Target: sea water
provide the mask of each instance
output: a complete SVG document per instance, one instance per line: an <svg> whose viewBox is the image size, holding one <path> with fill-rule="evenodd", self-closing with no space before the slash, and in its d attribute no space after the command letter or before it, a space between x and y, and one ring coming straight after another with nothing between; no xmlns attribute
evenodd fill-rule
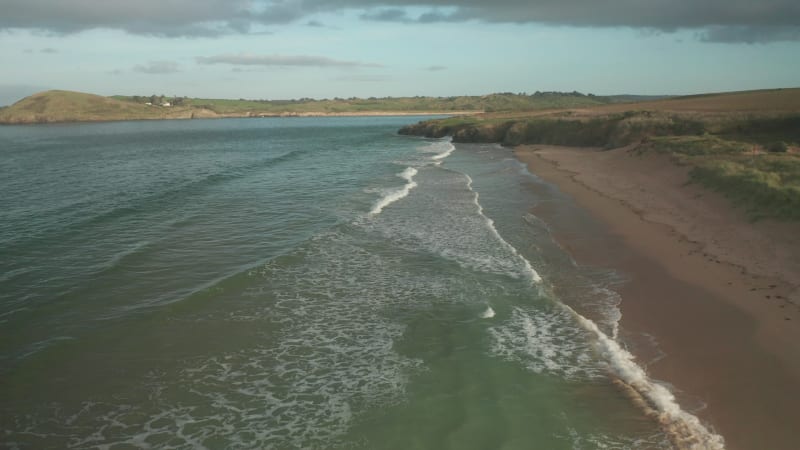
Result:
<svg viewBox="0 0 800 450"><path fill-rule="evenodd" d="M554 242L546 225L529 211L539 202L557 199L537 197L529 186L541 184L507 150L495 145L453 145L448 139L430 140L396 135L396 129L419 118L384 118L282 118L55 125L0 128L0 364L0 445L12 448L120 448L611 449L669 448L676 440L667 422L707 448L722 444L676 404L668 388L648 378L618 338L618 274L607 269L579 267Z"/></svg>

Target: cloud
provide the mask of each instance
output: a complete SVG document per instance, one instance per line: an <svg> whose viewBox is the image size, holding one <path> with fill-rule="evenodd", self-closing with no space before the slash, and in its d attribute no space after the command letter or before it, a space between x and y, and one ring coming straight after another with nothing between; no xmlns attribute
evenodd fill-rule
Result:
<svg viewBox="0 0 800 450"><path fill-rule="evenodd" d="M669 31L684 29L697 30L701 39L716 42L768 42L778 40L800 40L800 2L795 0L615 0L496 0L342 0L106 0L3 0L0 29L19 28L45 30L58 33L67 33L98 28L120 29L131 33L171 37L176 36L210 37L228 34L253 32L253 28L309 20L314 14L339 12L347 10L359 12L363 20L424 23L470 21L501 23L534 23L583 27L623 27Z"/></svg>
<svg viewBox="0 0 800 450"><path fill-rule="evenodd" d="M46 47L48 48L42 48L38 50L39 53L48 54L54 54L59 53L59 50L58 50L54 48ZM23 50L23 53L30 54L36 53L34 49L32 49L28 48Z"/></svg>
<svg viewBox="0 0 800 450"><path fill-rule="evenodd" d="M741 26L732 26L730 27L710 27L699 35L701 40L708 42L726 43L741 42L753 44L781 41L800 41L800 27L763 27Z"/></svg>
<svg viewBox="0 0 800 450"><path fill-rule="evenodd" d="M134 72L149 74L169 74L179 72L179 65L172 61L151 61L146 64L142 65L136 65L133 69Z"/></svg>
<svg viewBox="0 0 800 450"><path fill-rule="evenodd" d="M385 22L411 22L412 20L404 9L392 8L390 9L383 9L367 11L360 16L362 20Z"/></svg>
<svg viewBox="0 0 800 450"><path fill-rule="evenodd" d="M344 82L383 82L391 80L389 77L380 75L347 75L334 78L333 77L333 81Z"/></svg>
<svg viewBox="0 0 800 450"><path fill-rule="evenodd" d="M434 10L421 14L417 19L418 22L423 23L450 22L455 22L462 21L465 17L457 12L451 13L444 13L438 10Z"/></svg>
<svg viewBox="0 0 800 450"><path fill-rule="evenodd" d="M604 0L601 5L595 0L495 0L491 2L478 0L383 0L377 10L373 1L361 0L340 0L338 4L368 9L363 17L368 19L389 20L393 17L400 21L432 22L441 21L470 21L517 23L539 23L574 26L651 28L670 31L681 28L704 28L710 26L800 26L800 4L795 0L705 0ZM410 6L431 8L415 18L400 13ZM305 0L317 3L323 3L323 0Z"/></svg>
<svg viewBox="0 0 800 450"><path fill-rule="evenodd" d="M0 16L0 29L20 28L45 30L56 33L71 33L96 28L118 29L132 33L171 37L180 36L210 37L223 34L247 32L252 24L269 22L267 17L258 18L258 13L253 10L253 3L263 3L263 1L237 0L133 0L3 0L3 12ZM285 22L289 17L275 15L277 22Z"/></svg>
<svg viewBox="0 0 800 450"><path fill-rule="evenodd" d="M306 23L306 26L310 27L321 28L325 27L325 26L322 22L315 20L311 20Z"/></svg>
<svg viewBox="0 0 800 450"><path fill-rule="evenodd" d="M239 54L225 54L205 57L197 57L196 60L199 64L211 65L209 64L225 64L243 66L280 66L287 67L291 66L310 67L332 67L347 68L370 67L383 67L378 64L365 63L354 61L338 60L320 56L294 55L261 55Z"/></svg>

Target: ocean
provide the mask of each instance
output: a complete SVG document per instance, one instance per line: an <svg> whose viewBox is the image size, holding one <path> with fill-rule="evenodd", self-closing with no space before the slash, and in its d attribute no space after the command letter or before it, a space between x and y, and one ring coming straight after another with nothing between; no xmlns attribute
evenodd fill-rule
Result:
<svg viewBox="0 0 800 450"><path fill-rule="evenodd" d="M7 448L124 448L596 449L670 448L676 441L672 431L652 420L652 409L707 444L717 439L676 404L666 385L650 380L619 336L619 297L613 288L626 280L612 269L578 265L556 244L547 225L530 211L539 204L570 201L530 173L503 147L398 136L396 130L420 117L365 117L361 118L289 118L130 122L0 127L0 377L0 445Z"/></svg>

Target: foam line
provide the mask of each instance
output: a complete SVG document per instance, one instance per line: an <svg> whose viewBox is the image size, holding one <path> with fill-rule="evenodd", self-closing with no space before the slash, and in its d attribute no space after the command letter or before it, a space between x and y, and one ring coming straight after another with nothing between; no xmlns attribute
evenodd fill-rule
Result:
<svg viewBox="0 0 800 450"><path fill-rule="evenodd" d="M724 441L722 436L709 431L695 415L681 409L672 393L664 386L655 382L649 378L643 368L635 363L633 355L621 347L617 341L607 335L592 321L562 302L555 302L574 316L580 325L594 336L601 354L609 364L614 374L627 386L645 401L648 407L654 411L654 416L675 445L680 449L701 450L724 450ZM465 174L468 180L467 188L474 193L474 203L497 239L523 263L535 283L541 282L541 277L532 267L527 259L518 252L511 244L504 240L495 227L493 220L485 215L479 201L479 194L472 187L472 178Z"/></svg>
<svg viewBox="0 0 800 450"><path fill-rule="evenodd" d="M724 449L724 442L722 436L712 433L702 425L697 417L681 409L672 393L665 387L652 381L641 367L635 363L633 355L623 348L614 340L601 331L595 323L579 314L567 305L560 304L573 314L581 325L596 337L601 351L611 365L616 375L626 384L644 398L657 413L660 422L678 448L719 450Z"/></svg>
<svg viewBox="0 0 800 450"><path fill-rule="evenodd" d="M447 150L446 150L431 157L431 159L432 159L441 163L441 159L442 160L446 158L452 154L455 149L455 147L452 143L448 141L448 145Z"/></svg>
<svg viewBox="0 0 800 450"><path fill-rule="evenodd" d="M418 172L416 168L408 167L397 176L399 176L407 181L405 185L398 189L389 192L376 202L369 214L371 216L379 215L385 207L407 196L411 190L417 186L417 183L412 179Z"/></svg>
<svg viewBox="0 0 800 450"><path fill-rule="evenodd" d="M479 201L479 193L472 189L473 180L470 176L465 174L468 180L467 187L474 195L473 203L477 206L479 215L483 217L488 227L501 244L505 247L524 265L526 272L531 278L533 282L537 283L541 282L541 277L531 265L527 259L520 255L516 248L506 241L498 232L494 225L494 221L484 214L483 209Z"/></svg>

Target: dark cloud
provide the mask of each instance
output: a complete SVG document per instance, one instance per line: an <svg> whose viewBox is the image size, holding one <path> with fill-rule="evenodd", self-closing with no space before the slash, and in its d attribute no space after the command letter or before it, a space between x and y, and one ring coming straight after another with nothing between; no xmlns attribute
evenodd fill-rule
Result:
<svg viewBox="0 0 800 450"><path fill-rule="evenodd" d="M316 20L311 20L306 23L306 26L318 28L322 28L326 26L321 22Z"/></svg>
<svg viewBox="0 0 800 450"><path fill-rule="evenodd" d="M172 61L151 61L146 64L134 66L133 71L148 74L169 74L179 72L179 65Z"/></svg>
<svg viewBox="0 0 800 450"><path fill-rule="evenodd" d="M447 69L447 67L439 65L431 65L433 66L429 66L424 70L431 71L442 71Z"/></svg>
<svg viewBox="0 0 800 450"><path fill-rule="evenodd" d="M683 28L703 28L711 26L800 26L800 2L793 0L607 0L600 2L593 0L496 0L489 2L482 0L386 0L377 2L362 0L340 0L339 4L343 6L369 8L385 7L400 8L407 6L431 7L429 12L419 15L415 20L420 22L477 20L487 22L526 23L530 22L576 26L653 28L663 30L673 30ZM311 0L316 3L323 3L322 0Z"/></svg>
<svg viewBox="0 0 800 450"><path fill-rule="evenodd" d="M294 55L260 55L238 54L225 54L206 57L197 57L196 60L199 64L225 64L241 66L275 66L328 67L351 68L362 67L382 67L379 65L352 61L338 60L320 56Z"/></svg>
<svg viewBox="0 0 800 450"><path fill-rule="evenodd" d="M55 54L60 52L56 49L52 48L47 47L49 48L43 48L39 51L42 53L49 54Z"/></svg>
<svg viewBox="0 0 800 450"><path fill-rule="evenodd" d="M404 9L392 8L390 9L382 9L369 11L361 15L362 20L385 22L411 22L412 20Z"/></svg>
<svg viewBox="0 0 800 450"><path fill-rule="evenodd" d="M481 0L154 0L1 0L0 29L16 28L41 29L60 34L96 28L120 29L131 33L164 36L215 36L223 34L250 32L253 28L306 20L314 14L347 10L360 11L364 20L424 23L466 21L509 23L535 23L584 27L626 27L667 31L694 29L702 39L717 42L766 42L778 40L800 40L800 0L603 0L496 0L489 2ZM415 15L409 15L407 7L414 7Z"/></svg>
<svg viewBox="0 0 800 450"><path fill-rule="evenodd" d="M724 43L741 42L753 44L780 41L800 41L800 27L779 27L781 26L767 27L737 26L727 27L720 27L714 26L700 33L700 37L702 41Z"/></svg>
<svg viewBox="0 0 800 450"><path fill-rule="evenodd" d="M97 28L119 29L138 34L152 34L166 36L179 36L183 35L202 36L217 35L223 32L232 32L237 30L237 20L241 20L247 3L245 0L175 0L171 1L151 0L109 0L103 1L89 0L4 0L0 17L0 28L19 28L40 29L58 33L67 33Z"/></svg>
<svg viewBox="0 0 800 450"><path fill-rule="evenodd" d="M462 21L464 17L457 12L448 14L435 10L421 14L418 18L417 21L421 23L452 22Z"/></svg>

